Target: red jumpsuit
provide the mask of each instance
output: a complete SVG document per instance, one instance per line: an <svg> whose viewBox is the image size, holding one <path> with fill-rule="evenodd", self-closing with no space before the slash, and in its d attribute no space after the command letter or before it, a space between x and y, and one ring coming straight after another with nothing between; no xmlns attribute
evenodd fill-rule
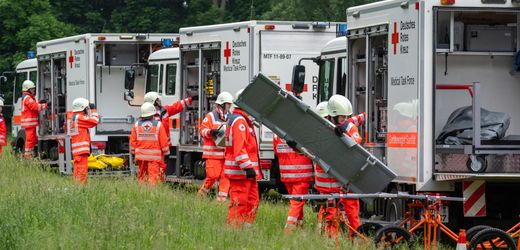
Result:
<svg viewBox="0 0 520 250"><path fill-rule="evenodd" d="M316 170L315 186L318 191L323 194L338 193L343 193L341 189L341 184L333 177L327 174L319 165L315 164ZM359 214L360 210L359 200L355 199L339 199L343 206L350 225L354 228L357 228L360 224ZM335 221L336 215L338 212L335 207L326 208L325 225L325 229L330 237L335 237L339 232L339 225ZM359 144L363 140L359 134L357 126L353 123L349 121L342 125L346 130L345 134L349 137L355 140ZM323 206L320 210L324 209Z"/></svg>
<svg viewBox="0 0 520 250"><path fill-rule="evenodd" d="M154 119L143 120L145 119L139 119L133 126L130 138L130 153L135 154L135 158L138 164L138 179L139 183L144 184L146 181L146 177L148 177L148 182L151 187L161 182L162 178L162 165L164 162L164 156L169 154L169 147L168 138L161 122Z"/></svg>
<svg viewBox="0 0 520 250"><path fill-rule="evenodd" d="M67 131L71 138L72 153L74 160L73 180L81 184L86 184L88 172L88 158L90 154L90 137L89 128L95 127L99 121L99 117L95 109L93 109L90 116L86 115L83 111L71 113L68 114L67 120L68 122Z"/></svg>
<svg viewBox="0 0 520 250"><path fill-rule="evenodd" d="M34 96L30 92L24 91L22 97L21 127L25 130L25 147L24 158L31 158L33 155L34 146L36 145L38 140L37 135L36 129L39 124L38 119L39 115L38 112L46 108L47 108L47 104L39 104L36 100Z"/></svg>
<svg viewBox="0 0 520 250"><path fill-rule="evenodd" d="M2 147L7 145L7 130L5 120L3 114L0 113L0 158L2 154Z"/></svg>
<svg viewBox="0 0 520 250"><path fill-rule="evenodd" d="M206 178L198 193L205 196L209 191L217 180L219 180L217 199L218 202L224 202L227 200L229 187L229 180L225 177L223 169L224 165L225 151L225 147L221 147L216 145L214 140L210 134L211 129L218 129L225 124L225 119L220 110L217 109L209 113L208 113L199 128L199 132L203 139L203 157L206 163L205 167L206 171Z"/></svg>
<svg viewBox="0 0 520 250"><path fill-rule="evenodd" d="M308 194L310 183L314 177L312 161L300 152L294 150L286 144L286 142L274 134L273 141L274 155L278 157L281 180L285 185L289 194L291 195L302 194ZM288 232L295 228L296 226L303 225L303 210L305 201L290 200L290 206L285 227Z"/></svg>
<svg viewBox="0 0 520 250"><path fill-rule="evenodd" d="M163 106L153 119L161 121L163 129L165 130L168 140L169 145L173 145L169 137L170 137L169 118L179 113L186 108L192 103L192 98L191 97L175 102L172 104ZM164 179L164 175L167 166L163 159L161 166L162 175L161 173L161 181L165 180Z"/></svg>
<svg viewBox="0 0 520 250"><path fill-rule="evenodd" d="M228 119L228 124L226 128L226 146L225 155L224 174L230 181L230 190L229 188L230 204L228 210L228 215L227 224L237 228L241 227L244 225L250 225L254 222L259 204L258 184L256 180L262 177L260 172L259 165L258 146L253 124L246 114L240 108L235 108L232 115ZM247 178L245 169L253 169L256 173L256 178Z"/></svg>

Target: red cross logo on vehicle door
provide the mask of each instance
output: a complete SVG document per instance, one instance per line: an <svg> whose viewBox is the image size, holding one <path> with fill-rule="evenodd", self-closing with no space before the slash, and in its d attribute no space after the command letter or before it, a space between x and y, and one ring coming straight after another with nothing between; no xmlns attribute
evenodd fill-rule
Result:
<svg viewBox="0 0 520 250"><path fill-rule="evenodd" d="M393 43L394 55L398 54L397 53L397 46L399 42L399 33L397 31L397 22L394 22L394 32L390 35L392 35L391 40L392 45Z"/></svg>
<svg viewBox="0 0 520 250"><path fill-rule="evenodd" d="M224 50L224 56L226 59L226 64L229 64L229 58L231 55L231 49L229 47L229 41L226 41L226 48Z"/></svg>
<svg viewBox="0 0 520 250"><path fill-rule="evenodd" d="M71 49L70 52L70 54L68 58L68 62L70 63L70 68L73 68L74 57L72 53L73 53Z"/></svg>

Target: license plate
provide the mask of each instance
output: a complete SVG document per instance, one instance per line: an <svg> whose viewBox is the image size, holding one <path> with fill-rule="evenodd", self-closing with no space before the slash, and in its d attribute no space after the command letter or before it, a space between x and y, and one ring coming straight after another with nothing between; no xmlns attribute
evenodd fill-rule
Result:
<svg viewBox="0 0 520 250"><path fill-rule="evenodd" d="M270 179L270 170L268 169L264 169L260 170L262 171L263 178L259 180L262 181L269 181Z"/></svg>
<svg viewBox="0 0 520 250"><path fill-rule="evenodd" d="M448 223L449 221L449 208L447 206L443 206L443 207L439 209L439 214L443 223Z"/></svg>

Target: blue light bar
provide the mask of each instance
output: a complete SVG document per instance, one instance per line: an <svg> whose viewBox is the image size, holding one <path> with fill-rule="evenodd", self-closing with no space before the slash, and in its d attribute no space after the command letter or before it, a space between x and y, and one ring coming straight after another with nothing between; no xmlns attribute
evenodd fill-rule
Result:
<svg viewBox="0 0 520 250"><path fill-rule="evenodd" d="M34 59L36 57L36 53L33 51L27 51L26 54L27 59Z"/></svg>
<svg viewBox="0 0 520 250"><path fill-rule="evenodd" d="M163 39L162 40L162 48L169 48L173 47L173 40L169 38L165 38Z"/></svg>
<svg viewBox="0 0 520 250"><path fill-rule="evenodd" d="M337 28L337 37L346 36L347 32L347 25L345 24L339 24Z"/></svg>

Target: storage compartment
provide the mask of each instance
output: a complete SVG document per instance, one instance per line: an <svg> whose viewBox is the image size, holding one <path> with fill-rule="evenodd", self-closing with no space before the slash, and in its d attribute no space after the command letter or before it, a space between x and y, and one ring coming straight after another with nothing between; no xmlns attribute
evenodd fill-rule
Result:
<svg viewBox="0 0 520 250"><path fill-rule="evenodd" d="M40 112L40 119L39 134L40 136L65 134L64 127L66 116L67 81L66 68L66 56L65 52L47 55L39 58L39 80L38 84L40 85L38 95L40 100L46 101L49 105L49 108Z"/></svg>
<svg viewBox="0 0 520 250"><path fill-rule="evenodd" d="M441 9L437 11L436 20L436 52L516 52L518 47L517 42L518 14L514 12L490 11L468 11Z"/></svg>
<svg viewBox="0 0 520 250"><path fill-rule="evenodd" d="M213 43L201 44L198 46L189 46L181 51L183 60L182 65L182 93L190 94L191 93L199 93L199 100L193 102L191 106L182 114L181 123L181 145L197 146L203 142L198 132L199 122L203 120L206 114L212 110L217 96L220 91L220 43Z"/></svg>

